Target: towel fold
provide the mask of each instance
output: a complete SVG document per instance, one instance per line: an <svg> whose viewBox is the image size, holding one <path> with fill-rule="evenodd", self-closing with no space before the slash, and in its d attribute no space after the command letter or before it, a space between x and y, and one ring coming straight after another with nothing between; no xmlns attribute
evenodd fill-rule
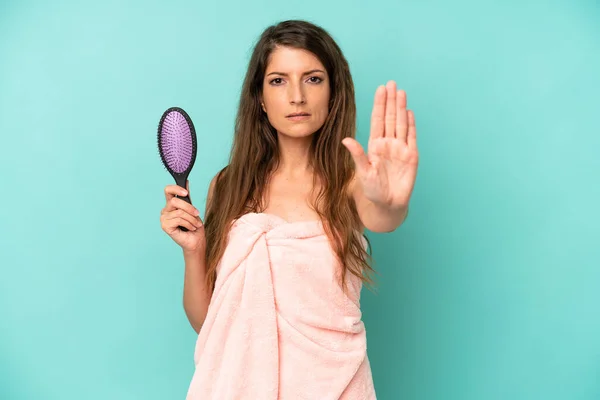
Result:
<svg viewBox="0 0 600 400"><path fill-rule="evenodd" d="M370 400L376 398L366 347L366 332L362 321L359 301L362 282L352 274L348 274L348 290L345 294L339 283L340 268L320 221L287 222L279 217L264 213L249 213L234 221L231 227L228 246L217 268L217 279L205 322L198 336L194 354L195 370L187 394L187 400Z"/></svg>

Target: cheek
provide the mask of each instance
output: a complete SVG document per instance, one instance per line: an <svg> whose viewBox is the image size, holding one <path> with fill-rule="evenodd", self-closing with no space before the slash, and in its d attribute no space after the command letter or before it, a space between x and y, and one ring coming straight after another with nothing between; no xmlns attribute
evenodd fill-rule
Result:
<svg viewBox="0 0 600 400"><path fill-rule="evenodd" d="M324 120L327 116L329 112L329 99L324 99L319 102L317 109L318 109L318 111L319 119L323 119Z"/></svg>
<svg viewBox="0 0 600 400"><path fill-rule="evenodd" d="M326 90L324 94L323 92L319 97L318 106L320 111L326 113L328 112L329 108L329 104L331 99L329 90Z"/></svg>
<svg viewBox="0 0 600 400"><path fill-rule="evenodd" d="M265 106L268 108L275 110L276 109L280 109L285 106L286 98L285 93L281 90L273 90L270 88L265 90L263 93Z"/></svg>

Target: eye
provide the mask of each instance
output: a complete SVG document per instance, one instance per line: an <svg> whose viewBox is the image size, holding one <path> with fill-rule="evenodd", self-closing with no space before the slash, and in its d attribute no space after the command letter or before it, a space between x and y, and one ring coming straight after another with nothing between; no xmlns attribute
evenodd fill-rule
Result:
<svg viewBox="0 0 600 400"><path fill-rule="evenodd" d="M276 85L282 82L280 82L281 80L281 78L276 78L270 81L270 83L271 85L276 84Z"/></svg>
<svg viewBox="0 0 600 400"><path fill-rule="evenodd" d="M319 83L323 81L323 79L320 79L322 78L315 76L313 76L308 79L312 82L310 83Z"/></svg>

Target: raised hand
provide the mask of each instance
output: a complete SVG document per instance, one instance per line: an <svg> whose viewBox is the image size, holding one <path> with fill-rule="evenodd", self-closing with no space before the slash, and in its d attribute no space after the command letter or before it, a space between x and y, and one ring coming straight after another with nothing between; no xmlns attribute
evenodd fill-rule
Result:
<svg viewBox="0 0 600 400"><path fill-rule="evenodd" d="M395 81L389 81L387 85L378 87L376 91L371 120L371 128L367 154L357 141L351 138L345 138L342 142L350 152L356 164L356 175L364 196L373 203L393 209L407 207L414 188L418 164L418 152L417 148L415 118L413 112L407 109L407 100L406 93L402 90L397 90Z"/></svg>

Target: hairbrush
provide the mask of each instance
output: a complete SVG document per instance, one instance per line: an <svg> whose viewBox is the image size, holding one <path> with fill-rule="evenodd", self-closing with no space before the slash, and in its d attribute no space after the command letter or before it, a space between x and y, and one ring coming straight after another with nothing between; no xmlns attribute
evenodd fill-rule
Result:
<svg viewBox="0 0 600 400"><path fill-rule="evenodd" d="M158 127L158 149L163 164L166 169L173 177L177 185L187 190L186 186L186 182L195 161L197 149L197 140L194 126L188 114L182 109L178 107L171 107L164 112L160 120ZM179 198L191 204L189 194ZM189 230L181 225L179 228L183 231Z"/></svg>

